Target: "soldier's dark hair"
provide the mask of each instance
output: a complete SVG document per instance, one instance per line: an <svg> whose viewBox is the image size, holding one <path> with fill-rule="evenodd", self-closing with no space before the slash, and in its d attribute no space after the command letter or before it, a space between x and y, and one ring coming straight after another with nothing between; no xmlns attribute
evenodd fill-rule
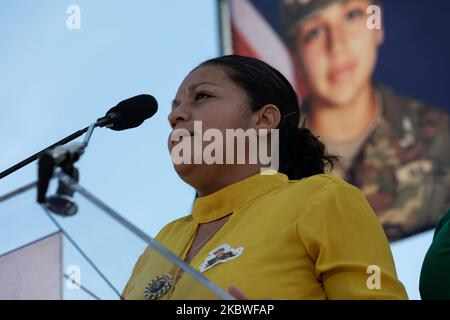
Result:
<svg viewBox="0 0 450 320"><path fill-rule="evenodd" d="M285 43L292 52L298 53L297 40L298 24L305 16L307 10L303 8L299 11L298 8L306 6L299 3L289 1L283 2L282 0L281 11L281 27L281 33ZM322 9L319 7L326 7L329 1L322 1L322 3L316 1L316 3L310 1L307 6L319 6L318 11ZM370 0L371 5L376 5L382 8L383 6L381 0Z"/></svg>
<svg viewBox="0 0 450 320"><path fill-rule="evenodd" d="M279 71L262 61L253 58L236 55L228 55L208 60L200 64L197 68L211 65L221 67L232 81L242 88L247 94L251 110L256 111L268 104L273 104L279 108L281 115L281 119L277 129L279 129L279 172L286 174L291 180L295 180L322 173L327 165L332 166L337 157L325 154L325 145L317 139L305 125L299 126L300 116L300 109L297 95L291 84Z"/></svg>

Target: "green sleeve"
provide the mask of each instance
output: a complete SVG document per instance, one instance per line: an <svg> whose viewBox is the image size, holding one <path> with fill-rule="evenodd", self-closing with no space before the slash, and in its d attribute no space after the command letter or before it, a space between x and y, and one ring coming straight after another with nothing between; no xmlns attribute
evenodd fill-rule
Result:
<svg viewBox="0 0 450 320"><path fill-rule="evenodd" d="M425 257L422 267L420 278L420 292L422 299L426 300L437 299L450 299L450 210L448 210L446 214L442 217L437 226L434 234L433 241Z"/></svg>

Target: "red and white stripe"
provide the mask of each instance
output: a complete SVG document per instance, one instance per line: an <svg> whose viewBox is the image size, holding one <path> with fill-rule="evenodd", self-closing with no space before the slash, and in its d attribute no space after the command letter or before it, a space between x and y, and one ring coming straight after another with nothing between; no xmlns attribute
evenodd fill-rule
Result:
<svg viewBox="0 0 450 320"><path fill-rule="evenodd" d="M279 36L272 27L253 5L249 0L230 0L230 9L231 29L233 40L233 51L237 54L254 57L264 61L280 71L290 82L294 88L297 88L295 72L290 54L288 49Z"/></svg>

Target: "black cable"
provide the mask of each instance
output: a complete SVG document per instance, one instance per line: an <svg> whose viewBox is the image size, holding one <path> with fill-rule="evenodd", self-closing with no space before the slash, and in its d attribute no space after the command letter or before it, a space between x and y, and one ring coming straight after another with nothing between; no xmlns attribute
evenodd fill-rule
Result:
<svg viewBox="0 0 450 320"><path fill-rule="evenodd" d="M22 161L2 172L0 172L0 179L1 179L18 170L19 169L36 160L46 151L54 148L57 146L65 144L77 138L83 134L88 131L89 127L85 127L85 128L77 131L65 138L44 149Z"/></svg>
<svg viewBox="0 0 450 320"><path fill-rule="evenodd" d="M114 292L119 298L119 299L123 299L120 293L99 269L95 264L84 252L78 245L64 229L56 220L44 205L42 205L42 207L49 218L55 225L64 235L83 257L100 276Z"/></svg>

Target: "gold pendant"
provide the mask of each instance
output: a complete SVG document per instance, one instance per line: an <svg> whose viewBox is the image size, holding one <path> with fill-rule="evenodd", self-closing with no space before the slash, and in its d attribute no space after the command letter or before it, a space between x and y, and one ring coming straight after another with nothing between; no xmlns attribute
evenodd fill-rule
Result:
<svg viewBox="0 0 450 320"><path fill-rule="evenodd" d="M145 289L144 294L145 299L150 300L156 300L167 293L172 286L174 281L173 276L173 275L169 273L165 273L167 274L157 276L152 280L149 283Z"/></svg>

